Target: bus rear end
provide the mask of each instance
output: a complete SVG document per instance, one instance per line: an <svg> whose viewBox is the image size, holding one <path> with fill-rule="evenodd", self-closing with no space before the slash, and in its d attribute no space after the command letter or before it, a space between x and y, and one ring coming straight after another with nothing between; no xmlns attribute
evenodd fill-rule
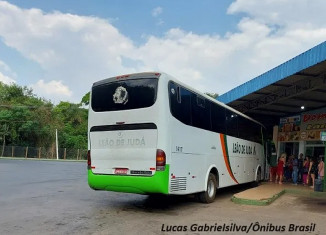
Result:
<svg viewBox="0 0 326 235"><path fill-rule="evenodd" d="M88 135L89 141L88 164L88 182L90 187L96 190L103 190L144 194L159 193L168 194L168 176L169 170L166 164L166 159L165 152L158 148L158 122L161 111L157 102L158 94L160 73L142 73L116 77L103 80L93 84L89 112Z"/></svg>

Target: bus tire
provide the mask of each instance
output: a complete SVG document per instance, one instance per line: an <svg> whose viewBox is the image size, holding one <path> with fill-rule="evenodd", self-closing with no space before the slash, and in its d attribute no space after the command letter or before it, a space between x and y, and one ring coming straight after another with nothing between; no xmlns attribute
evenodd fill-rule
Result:
<svg viewBox="0 0 326 235"><path fill-rule="evenodd" d="M254 183L254 186L258 186L261 180L261 168L259 167L257 172L256 179Z"/></svg>
<svg viewBox="0 0 326 235"><path fill-rule="evenodd" d="M215 199L217 187L217 180L214 174L210 173L207 182L207 187L205 191L204 192L200 192L198 195L199 200L203 203L212 203Z"/></svg>

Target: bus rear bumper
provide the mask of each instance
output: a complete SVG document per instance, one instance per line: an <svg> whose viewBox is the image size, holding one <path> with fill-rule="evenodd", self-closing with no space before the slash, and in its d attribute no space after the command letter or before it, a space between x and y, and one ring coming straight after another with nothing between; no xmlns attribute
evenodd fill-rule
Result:
<svg viewBox="0 0 326 235"><path fill-rule="evenodd" d="M131 193L144 194L154 194L158 193L163 194L168 194L169 174L169 165L166 165L165 171L157 171L154 175L150 177L146 176L134 176L112 175L107 175L95 174L90 170L88 170L88 183L91 188L95 190L103 190L110 191Z"/></svg>

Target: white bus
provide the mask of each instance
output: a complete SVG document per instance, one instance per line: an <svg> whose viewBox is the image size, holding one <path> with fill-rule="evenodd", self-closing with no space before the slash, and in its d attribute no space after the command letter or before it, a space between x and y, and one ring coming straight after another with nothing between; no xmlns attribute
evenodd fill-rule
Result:
<svg viewBox="0 0 326 235"><path fill-rule="evenodd" d="M166 74L152 72L126 75L110 78L94 83L91 92L88 126L88 182L90 187L96 190L103 190L144 194L166 194L179 195L196 193L202 202L210 203L214 200L217 188L250 182L260 181L264 174L265 164L263 137L263 125L231 108L195 90Z"/></svg>

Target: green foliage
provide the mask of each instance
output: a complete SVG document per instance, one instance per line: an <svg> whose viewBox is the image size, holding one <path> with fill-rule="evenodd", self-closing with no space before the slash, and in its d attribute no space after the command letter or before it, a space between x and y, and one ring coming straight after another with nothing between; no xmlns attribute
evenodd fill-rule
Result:
<svg viewBox="0 0 326 235"><path fill-rule="evenodd" d="M0 138L1 138L3 143L2 145L2 149L1 156L3 156L5 145L6 141L6 137L10 134L9 130L9 126L6 124L4 124L0 126Z"/></svg>
<svg viewBox="0 0 326 235"><path fill-rule="evenodd" d="M81 101L81 104L85 105L89 105L90 97L90 92L89 92L87 93L83 96L83 97Z"/></svg>
<svg viewBox="0 0 326 235"><path fill-rule="evenodd" d="M21 87L15 84L7 85L0 82L0 137L1 141L5 141L7 145L31 146L38 147L49 147L54 145L55 141L55 130L58 129L59 141L59 147L64 148L87 148L87 110L80 107L80 104L75 104L67 102L62 102L56 106L50 102L44 99L36 97L33 93L32 89L25 87Z"/></svg>
<svg viewBox="0 0 326 235"><path fill-rule="evenodd" d="M64 146L68 148L87 148L87 121L88 113L86 109L80 108L79 104L74 104L67 102L60 102L54 109L55 116L58 117L59 124L62 128L59 134L59 140L60 146Z"/></svg>

